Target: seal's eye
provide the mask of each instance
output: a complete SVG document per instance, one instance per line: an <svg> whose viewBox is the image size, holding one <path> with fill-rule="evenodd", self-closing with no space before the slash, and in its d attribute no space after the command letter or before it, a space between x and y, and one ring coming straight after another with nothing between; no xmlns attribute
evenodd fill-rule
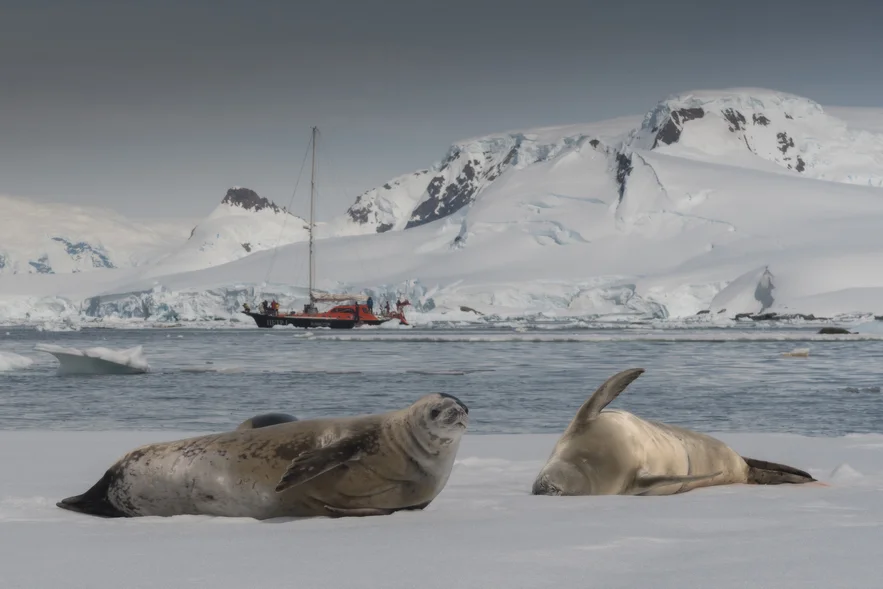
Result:
<svg viewBox="0 0 883 589"><path fill-rule="evenodd" d="M430 418L434 420L438 417L441 411L437 408L431 410L430 414Z"/></svg>

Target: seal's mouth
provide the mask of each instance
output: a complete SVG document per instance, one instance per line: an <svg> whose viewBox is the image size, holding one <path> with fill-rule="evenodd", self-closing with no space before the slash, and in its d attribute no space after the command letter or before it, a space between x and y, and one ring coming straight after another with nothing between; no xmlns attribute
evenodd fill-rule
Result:
<svg viewBox="0 0 883 589"><path fill-rule="evenodd" d="M548 480L544 475L534 483L532 490L532 495L555 496L559 496L563 495L562 491L552 484Z"/></svg>

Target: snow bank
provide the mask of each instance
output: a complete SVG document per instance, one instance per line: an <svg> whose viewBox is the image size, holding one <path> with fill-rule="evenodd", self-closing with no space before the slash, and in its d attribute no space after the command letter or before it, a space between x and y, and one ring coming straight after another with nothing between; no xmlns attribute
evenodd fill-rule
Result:
<svg viewBox="0 0 883 589"><path fill-rule="evenodd" d="M135 374L147 372L149 367L140 345L126 350L114 350L102 347L96 347L84 349L69 348L48 344L36 344L35 350L50 353L59 360L58 374Z"/></svg>
<svg viewBox="0 0 883 589"><path fill-rule="evenodd" d="M32 359L10 352L0 351L0 372L13 371L30 367L33 363Z"/></svg>
<svg viewBox="0 0 883 589"><path fill-rule="evenodd" d="M468 589L580 587L590 576L592 586L611 588L650 586L660 589L713 586L717 589L737 589L761 578L763 587L873 587L879 584L879 557L883 544L883 435L811 438L792 435L716 434L742 454L799 466L830 486L733 486L704 489L670 497L537 497L529 495L531 484L554 445L557 435L465 435L448 485L425 511L356 519L256 520L187 516L106 521L55 508L55 501L89 488L121 454L143 443L187 437L186 432L0 432L0 518L4 531L1 557L5 587L101 589L196 586L226 589L295 585L304 587Z"/></svg>

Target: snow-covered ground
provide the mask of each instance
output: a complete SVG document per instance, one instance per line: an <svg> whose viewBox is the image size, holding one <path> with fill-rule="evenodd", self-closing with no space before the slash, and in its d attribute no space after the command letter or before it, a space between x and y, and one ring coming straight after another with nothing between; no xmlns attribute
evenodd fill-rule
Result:
<svg viewBox="0 0 883 589"><path fill-rule="evenodd" d="M457 142L439 162L364 193L343 215L317 228L317 276L319 289L366 292L381 300L406 296L415 306L408 309L414 323L520 317L729 322L739 313L809 314L840 319L883 315L883 233L883 109L824 108L808 98L757 88L683 92L659 102L644 115L581 125L515 131ZM225 205L196 227L191 238L148 265L78 274L0 276L0 320L11 322L97 319L166 321L245 320L237 311L243 302L275 298L287 309L299 309L305 301L308 266L303 220L272 205L234 209Z"/></svg>
<svg viewBox="0 0 883 589"><path fill-rule="evenodd" d="M865 435L823 438L768 434L718 434L720 438L745 455L791 464L804 469L829 486L722 486L669 497L536 497L529 495L531 483L554 445L557 435L465 435L449 484L425 511L370 518L261 521L191 516L106 521L56 509L55 501L87 489L124 452L143 443L184 437L187 433L0 431L0 566L3 588L38 589L60 587L71 589L202 587L217 589L278 586L354 588L437 588L646 587L785 588L878 587L880 554L883 549L883 435Z"/></svg>

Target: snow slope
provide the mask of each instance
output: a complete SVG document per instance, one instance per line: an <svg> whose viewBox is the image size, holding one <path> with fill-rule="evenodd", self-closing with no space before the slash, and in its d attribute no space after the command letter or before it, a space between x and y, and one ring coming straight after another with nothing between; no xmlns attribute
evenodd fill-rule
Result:
<svg viewBox="0 0 883 589"><path fill-rule="evenodd" d="M102 268L117 268L141 265L152 259L168 247L168 243L186 239L186 222L174 222L147 224L136 223L105 209L58 204L45 204L22 198L0 196L0 275L24 273L65 273L87 271Z"/></svg>
<svg viewBox="0 0 883 589"><path fill-rule="evenodd" d="M735 589L745 587L783 588L878 587L880 554L883 544L883 435L866 435L824 438L769 434L718 434L740 453L803 467L829 486L733 486L704 489L670 497L537 497L529 495L530 485L553 447L557 435L465 435L447 486L426 510L371 518L255 521L248 519L189 516L111 520L83 516L56 508L55 501L89 488L115 459L140 444L186 437L186 432L82 432L0 431L0 523L0 560L4 587L88 589L178 587L230 588L283 586L388 589L420 587L429 589L602 587L612 589L631 587Z"/></svg>
<svg viewBox="0 0 883 589"><path fill-rule="evenodd" d="M461 305L487 315L681 320L709 310L698 321L727 321L741 313L778 312L833 316L883 314L883 234L883 156L882 109L834 109L833 114L809 99L764 89L683 92L659 103L642 116L589 124L513 132L456 143L439 163L363 194L345 214L322 227L317 244L318 287L333 291L365 291L380 299L408 296L417 315L448 313L462 318ZM188 247L148 267L120 271L91 284L75 277L1 280L0 317L19 320L26 310L34 317L145 318L155 320L236 318L240 303L273 296L288 308L303 304L307 279L307 247L299 225L278 250L244 252L239 234L214 244L209 228ZM274 210L268 228L280 217Z"/></svg>
<svg viewBox="0 0 883 589"><path fill-rule="evenodd" d="M194 227L187 241L155 264L164 273L183 272L221 264L245 257L249 254L289 243L308 239L308 222L246 188L234 187L228 190L220 205L205 219Z"/></svg>

